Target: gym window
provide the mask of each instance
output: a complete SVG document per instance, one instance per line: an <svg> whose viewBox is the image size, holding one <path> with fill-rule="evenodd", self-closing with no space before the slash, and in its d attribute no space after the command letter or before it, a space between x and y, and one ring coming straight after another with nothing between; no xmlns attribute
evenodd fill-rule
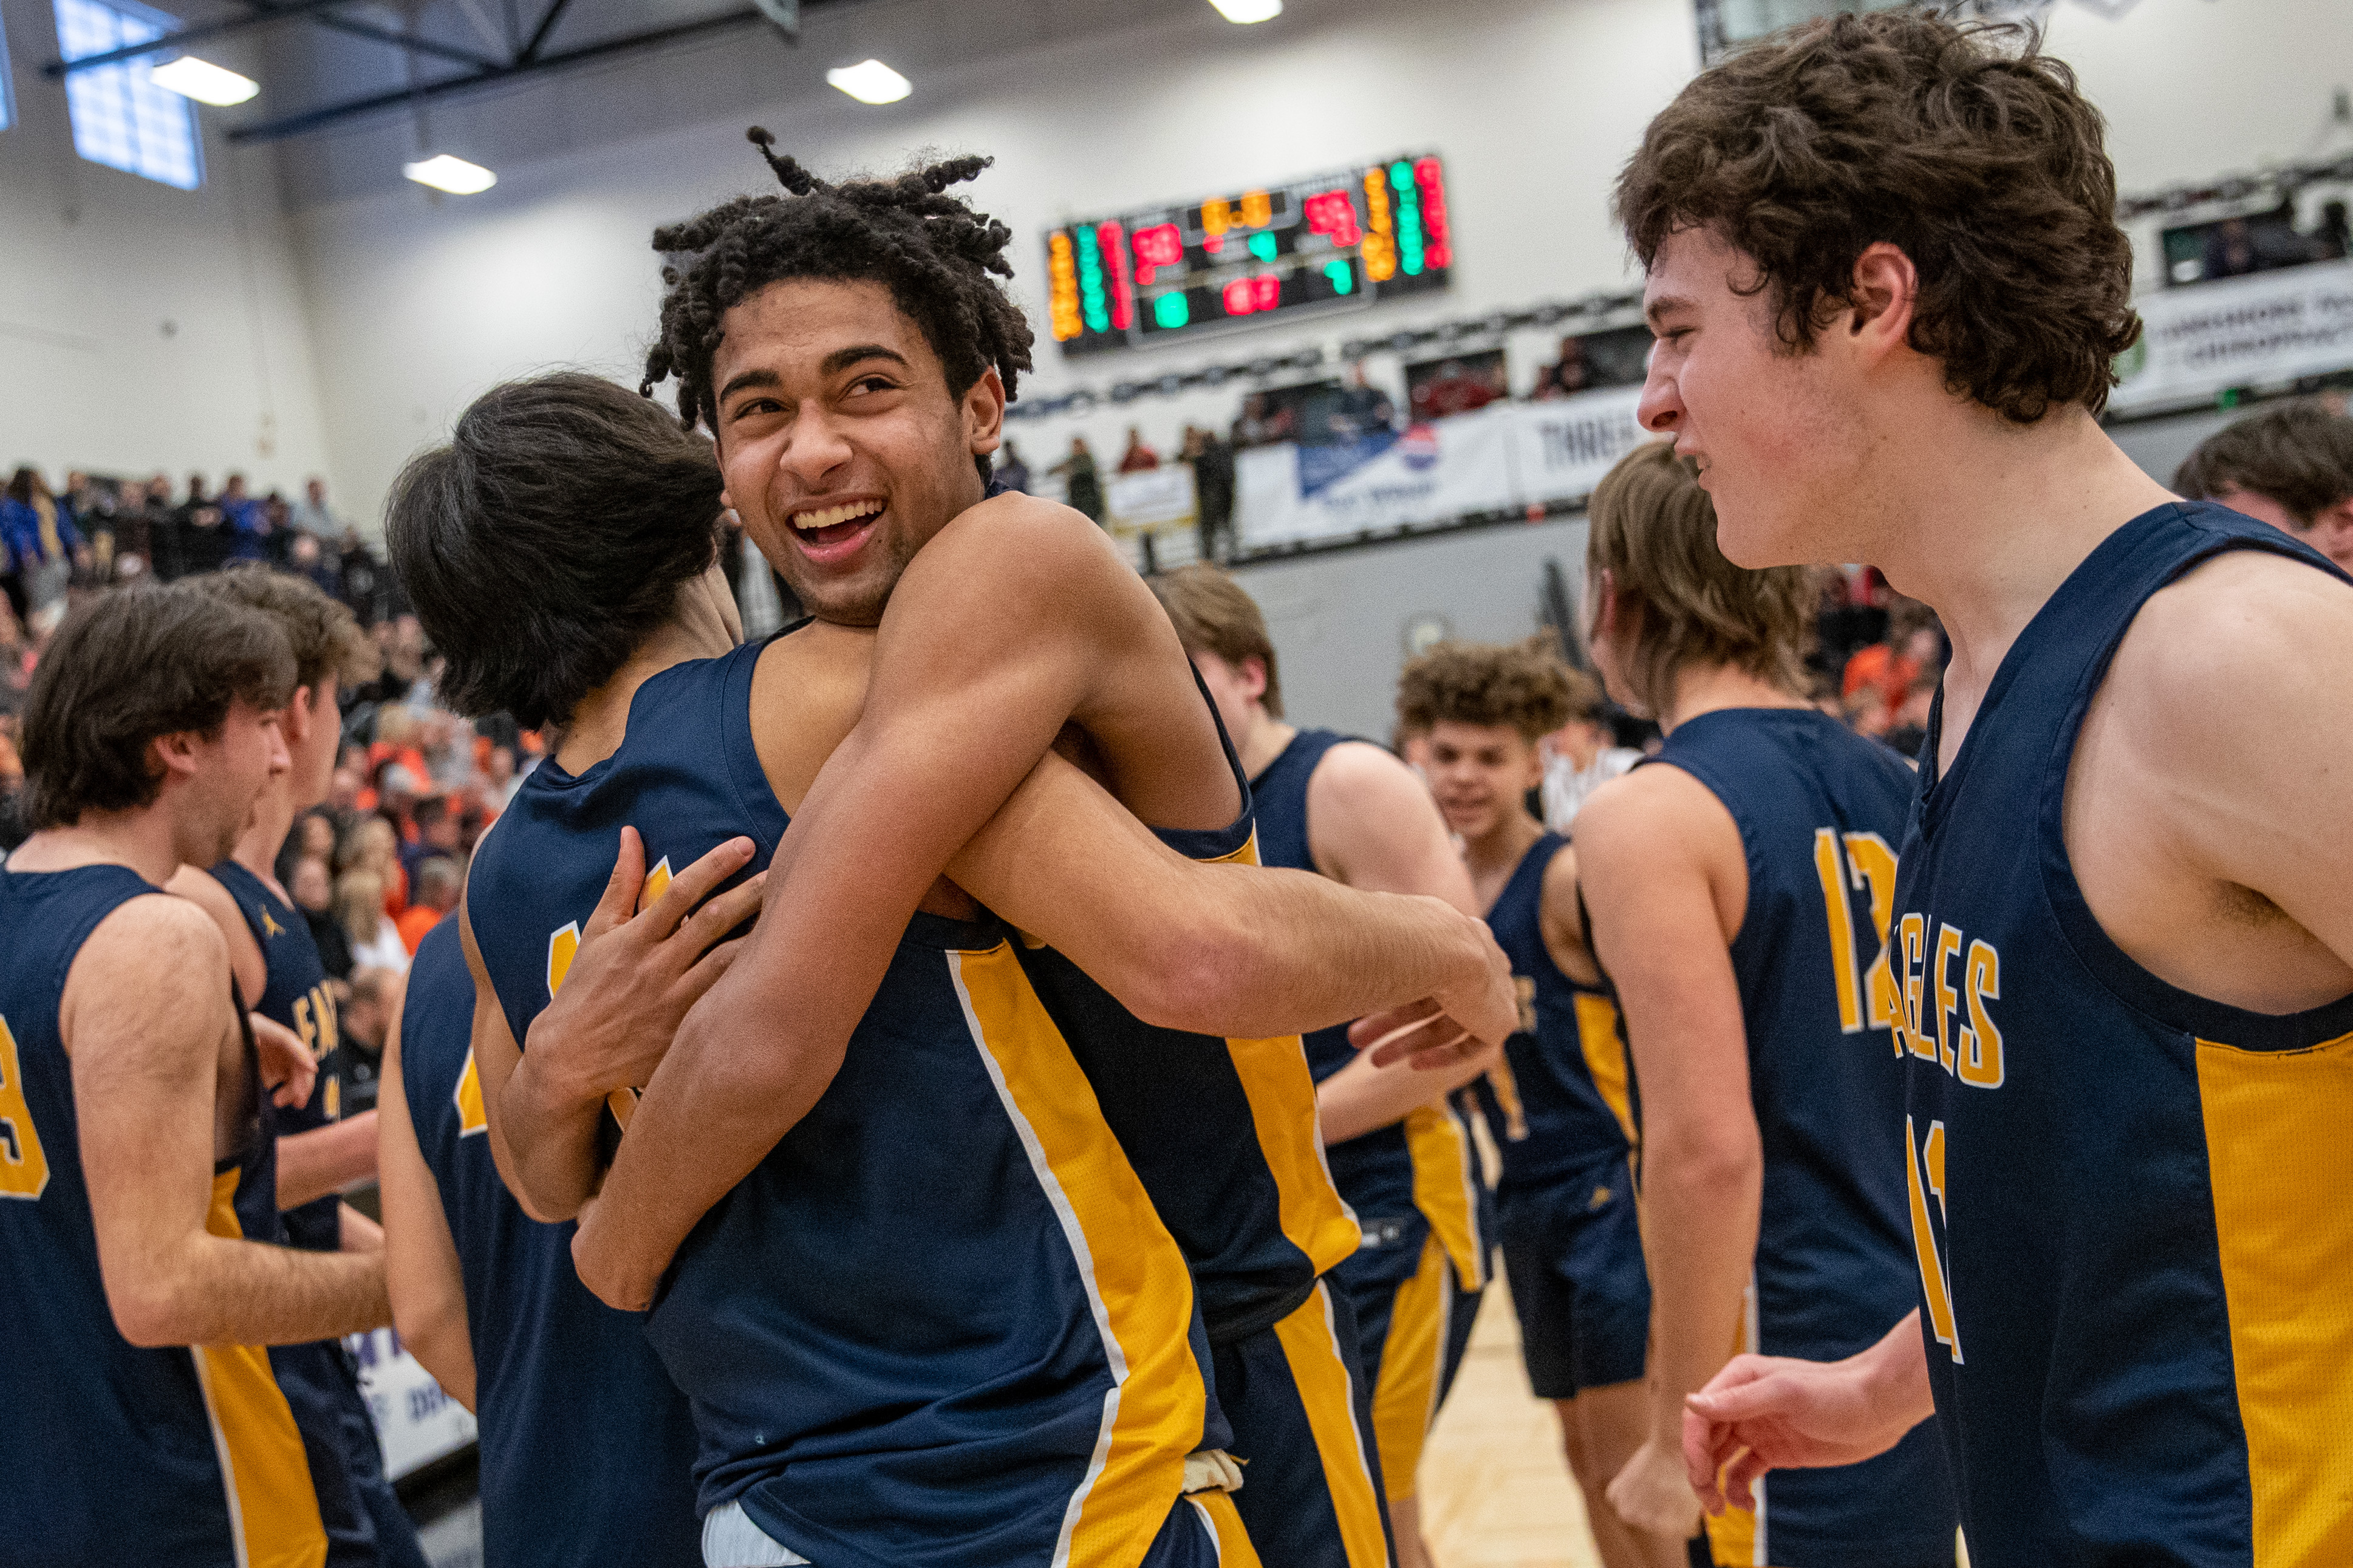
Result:
<svg viewBox="0 0 2353 1568"><path fill-rule="evenodd" d="M191 102L147 80L153 59L134 58L66 75L69 110L76 150L85 159L183 189L195 189L202 183L202 168ZM179 29L178 19L127 0L54 0L60 55L69 61L159 38Z"/></svg>
<svg viewBox="0 0 2353 1568"><path fill-rule="evenodd" d="M5 42L5 28L0 28L0 131L8 128L13 122L13 102L11 93L11 75Z"/></svg>

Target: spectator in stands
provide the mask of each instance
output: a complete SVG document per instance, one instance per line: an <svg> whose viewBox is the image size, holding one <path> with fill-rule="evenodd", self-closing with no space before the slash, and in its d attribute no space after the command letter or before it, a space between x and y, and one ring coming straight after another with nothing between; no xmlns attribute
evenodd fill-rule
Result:
<svg viewBox="0 0 2353 1568"><path fill-rule="evenodd" d="M1138 426L1131 425L1127 430L1126 444L1116 470L1122 474L1156 469L1161 465L1157 452L1145 444Z"/></svg>
<svg viewBox="0 0 2353 1568"><path fill-rule="evenodd" d="M1236 489L1235 447L1213 429L1198 429L1189 458L1195 472L1198 545L1201 560L1217 561L1229 559L1234 546L1233 514Z"/></svg>
<svg viewBox="0 0 2353 1568"><path fill-rule="evenodd" d="M412 958L424 938L458 903L463 878L454 858L436 854L420 861L416 873L417 899L394 924L407 952Z"/></svg>
<svg viewBox="0 0 2353 1568"><path fill-rule="evenodd" d="M206 480L201 474L190 474L187 500L174 511L173 575L191 575L221 568L230 558L232 534L222 508L205 494Z"/></svg>
<svg viewBox="0 0 2353 1568"><path fill-rule="evenodd" d="M338 596L364 625L372 628L385 619L390 611L391 580L382 564L353 528L345 528L340 544L338 568L340 579Z"/></svg>
<svg viewBox="0 0 2353 1568"><path fill-rule="evenodd" d="M1941 680L1940 672L1925 671L1915 678L1889 728L1878 739L1915 765L1926 741L1928 721Z"/></svg>
<svg viewBox="0 0 2353 1568"><path fill-rule="evenodd" d="M1567 673L1568 721L1539 742L1545 770L1541 788L1543 821L1551 831L1567 834L1582 804L1599 785L1630 770L1641 758L1640 751L1613 745L1604 717L1604 694L1599 682L1587 672L1569 668Z"/></svg>
<svg viewBox="0 0 2353 1568"><path fill-rule="evenodd" d="M28 616L64 600L75 566L92 563L86 540L77 528L69 508L53 496L39 471L27 466L17 468L0 502L0 532L19 577Z"/></svg>
<svg viewBox="0 0 2353 1568"><path fill-rule="evenodd" d="M1530 395L1532 400L1551 400L1588 390L1593 385L1594 376L1580 337L1566 334L1559 342L1559 358L1541 370Z"/></svg>
<svg viewBox="0 0 2353 1568"><path fill-rule="evenodd" d="M385 882L375 870L357 868L344 872L335 882L335 910L344 929L355 968L384 968L398 973L406 970L409 956L392 919L385 913Z"/></svg>
<svg viewBox="0 0 2353 1568"><path fill-rule="evenodd" d="M1083 437L1073 436L1070 456L1050 471L1065 479L1067 503L1100 524L1104 517L1104 500L1094 458Z"/></svg>
<svg viewBox="0 0 2353 1568"><path fill-rule="evenodd" d="M8 727L0 727L0 858L12 851L30 834L24 809L24 769L15 742L12 719L7 721Z"/></svg>
<svg viewBox="0 0 2353 1568"><path fill-rule="evenodd" d="M2250 416L2212 436L2195 449L2175 476L2172 488L2183 496L2211 500L2291 533L2348 570L2353 570L2353 421L2315 402L2298 401Z"/></svg>
<svg viewBox="0 0 2353 1568"><path fill-rule="evenodd" d="M30 638L12 603L0 599L0 716L12 722L25 706L31 679L34 661Z"/></svg>
<svg viewBox="0 0 2353 1568"><path fill-rule="evenodd" d="M1396 417L1395 403L1388 395L1369 383L1362 359L1349 363L1343 388L1328 407L1329 439L1336 444L1350 442L1393 430Z"/></svg>
<svg viewBox="0 0 2353 1568"><path fill-rule="evenodd" d="M297 908L302 911L328 976L338 981L348 980L354 965L349 936L334 914L332 881L327 860L306 856L298 859L285 883Z"/></svg>
<svg viewBox="0 0 2353 1568"><path fill-rule="evenodd" d="M1413 413L1417 419L1426 420L1475 411L1494 401L1499 395L1491 376L1475 375L1460 359L1442 362L1436 376L1411 389Z"/></svg>
<svg viewBox="0 0 2353 1568"><path fill-rule="evenodd" d="M2348 204L2342 200L2334 200L2324 204L2320 222L2309 237L2316 260L2340 260L2353 253L2353 224L2348 224Z"/></svg>
<svg viewBox="0 0 2353 1568"><path fill-rule="evenodd" d="M346 524L333 511L327 501L325 485L320 478L312 477L306 483L304 500L291 508L290 520L292 526L324 540L335 539L346 531Z"/></svg>
<svg viewBox="0 0 2353 1568"><path fill-rule="evenodd" d="M340 574L336 566L329 562L320 537L309 532L296 532L287 549L287 568L293 574L309 579L332 597L337 595Z"/></svg>
<svg viewBox="0 0 2353 1568"><path fill-rule="evenodd" d="M437 794L416 801L413 809L413 821L417 836L415 841L402 843L398 851L404 868L407 871L412 888L419 888L424 864L433 858L453 858L461 853L462 819L448 795ZM421 890L412 894L412 900L421 897Z"/></svg>
<svg viewBox="0 0 2353 1568"><path fill-rule="evenodd" d="M995 478L1006 489L1028 493L1032 479L1029 467L1021 458L1014 443L1008 439L1004 442L995 466Z"/></svg>
<svg viewBox="0 0 2353 1568"><path fill-rule="evenodd" d="M268 521L263 501L248 493L244 474L233 472L228 475L218 500L227 538L228 558L233 561L256 561L267 559Z"/></svg>
<svg viewBox="0 0 2353 1568"><path fill-rule="evenodd" d="M351 975L349 999L342 1005L336 1049L319 1064L322 1074L331 1074L341 1083L341 1115L346 1119L377 1108L384 1047L388 1035L399 976L406 968L406 954L398 965L375 965L364 963Z"/></svg>
<svg viewBox="0 0 2353 1568"><path fill-rule="evenodd" d="M1924 675L1939 678L1945 662L1946 646L1942 630L1932 610L1916 601L1900 598L1890 609L1890 639L1865 647L1852 655L1844 668L1841 683L1842 696L1851 702L1862 693L1874 694L1883 710L1883 721L1873 735L1894 724L1914 682Z"/></svg>
<svg viewBox="0 0 2353 1568"><path fill-rule="evenodd" d="M1236 450L1275 444L1293 439L1295 435L1295 417L1288 408L1272 408L1265 393L1251 393L1245 398L1241 413L1231 426L1230 441Z"/></svg>
<svg viewBox="0 0 2353 1568"><path fill-rule="evenodd" d="M340 908L343 882L354 872L364 872L375 879L378 911L389 920L406 910L408 902L406 873L399 857L400 836L390 818L371 813L357 819L339 849L339 862L343 871L336 885ZM353 927L355 950L373 938L367 931Z"/></svg>

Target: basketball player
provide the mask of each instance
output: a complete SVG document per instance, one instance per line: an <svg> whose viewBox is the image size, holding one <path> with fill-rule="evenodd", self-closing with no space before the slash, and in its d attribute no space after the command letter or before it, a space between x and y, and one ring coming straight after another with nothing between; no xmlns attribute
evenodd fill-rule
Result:
<svg viewBox="0 0 2353 1568"><path fill-rule="evenodd" d="M249 565L190 578L192 585L273 619L294 654L297 685L280 722L290 766L270 777L232 855L207 870L184 865L166 889L204 907L222 931L240 995L255 998L253 1010L276 1026L291 1031L314 1059L325 1059L338 1047L337 1001L306 921L274 877L276 857L298 813L326 799L341 742L338 684L373 679L380 657L349 611L303 578ZM285 1241L313 1251L375 1250L383 1245L379 1228L334 1195L341 1187L375 1174L375 1124L372 1110L342 1121L337 1081L322 1070L305 1105L271 1110ZM368 1508L384 1563L425 1568L414 1525L385 1477L379 1437L358 1382L356 1363L341 1342L328 1342L301 1369L327 1373L321 1395L337 1405L339 1443L353 1490Z"/></svg>
<svg viewBox="0 0 2353 1568"><path fill-rule="evenodd" d="M2173 488L2186 498L2209 500L2289 532L2348 571L2353 571L2353 420L2315 401L2300 401L2246 417L2205 439L2173 478Z"/></svg>
<svg viewBox="0 0 2353 1568"><path fill-rule="evenodd" d="M1635 1107L1617 1011L1587 944L1573 850L1528 813L1526 799L1546 771L1540 741L1569 720L1572 672L1536 647L1443 643L1405 667L1396 700L1399 724L1428 735L1431 784L1448 826L1459 836L1483 914L1514 964L1523 1023L1478 1094L1503 1164L1494 1201L1531 1389L1555 1405L1570 1469L1583 1492L1597 1546L1609 1568L1674 1568L1686 1561L1682 1537L1636 1530L1619 1519L1604 1492L1650 1428L1644 1374L1651 1300L1634 1201Z"/></svg>
<svg viewBox="0 0 2353 1568"><path fill-rule="evenodd" d="M1592 498L1587 575L1593 659L1613 698L1666 731L1658 757L1596 792L1578 815L1576 863L1595 952L1620 1006L1642 1100L1642 1238L1652 1289L1649 1436L1608 1486L1609 1501L1628 1523L1679 1542L1699 1522L1681 1452L1682 1404L1738 1350L1823 1356L1865 1349L1904 1309L1913 1287L1904 1191L1890 1131L1903 1080L1886 1048L1891 998L1863 984L1883 943L1873 918L1887 899L1911 775L1894 753L1851 732L1804 700L1800 668L1810 589L1803 571L1743 572L1715 548L1715 517L1690 466L1654 444L1622 459ZM1763 1507L1710 1521L1715 1561L1802 1568L1862 1562L1907 1568L1953 1561L1953 1508L1931 1432L1920 1432L1899 1452L1848 1471L1778 1478Z"/></svg>
<svg viewBox="0 0 2353 1568"><path fill-rule="evenodd" d="M536 900L562 908L567 896L576 923L602 883L616 829L599 831L597 824L620 812L636 814L659 846L726 844L739 826L752 826L772 844L784 829L774 775L761 748L803 771L785 798L796 799L824 754L857 716L867 633L845 634L821 624L732 658L704 664L676 662L683 652L725 650L733 640L723 588L706 573L691 572L709 554L688 555L696 532L689 519L700 514L705 543L717 517L717 475L707 452L651 405L586 376L550 378L500 390L468 412L454 452L427 457L403 484L392 511L395 556L449 665L452 700L470 706L511 705L521 715L570 700L575 710L562 747L543 782L535 773L479 854L466 914L494 984L484 1017L511 1060L512 1037L523 1031L539 1042L517 1077L541 1068L552 1054L531 1017L562 982L566 1003L585 994L593 999L589 1011L609 1019L613 1013L593 971L602 946L582 945L575 958L568 929L554 946L559 967L551 977L547 938L530 934L556 929L554 914L534 911ZM1103 847L1091 846L1082 821L1043 803L1030 815L1037 826L1055 832L1058 854L1004 856L1017 875L990 902L1018 916L1038 905L1025 922L1076 952L1112 951L1088 927L1110 931L1120 923L1089 913L1081 928L1065 930L1088 904L1109 904L1111 888L1142 899L1119 957L1133 973L1149 976L1180 923L1164 918L1149 898L1166 874L1133 861L1137 830L1101 794L1063 763L1070 781L1103 803L1115 836ZM1008 1245L1008 1219L1019 1220L1024 1201L1018 1184L1001 1192L997 1184L981 1184L950 1214L949 1241L973 1253L973 1268L940 1271L935 1257L912 1256L896 1267L920 1271L902 1304L950 1285L961 1305L937 1309L954 1321L987 1297L975 1281L987 1278L979 1262L1042 1272L1025 1262L1038 1243ZM915 1157L926 1146L961 1162L968 1152L944 1137L959 1120L969 1121L973 1097L996 1095L986 1081L963 1084L961 1063L973 1060L968 1026L959 1024L964 1056L949 1054L929 1076L960 1088L963 1104L941 1105L934 1095L896 1093L877 1099L905 1103L895 1139L888 1120L871 1112L852 1120L882 1124L860 1133L928 1193L939 1188L932 1164ZM955 1409L914 1412L896 1425L860 1420L876 1430L862 1431L829 1465L822 1452L808 1460L828 1490L817 1501L839 1519L890 1484L893 1446L919 1437L921 1426L957 1418ZM1035 1395L1041 1381L1026 1373L1019 1346L998 1343L992 1352L987 1336L958 1330L964 1362L927 1374L961 1391L978 1379L995 1379L993 1404L1009 1406L1018 1392ZM806 1202L776 1223L790 1226L798 1218L809 1232L806 1245L821 1253L828 1268L877 1268L873 1249L892 1238L871 1216L843 1233L844 1214ZM1060 1441L1050 1426L1023 1425L1018 1443L999 1442L992 1453L965 1436L943 1453L918 1454L913 1462L935 1468L988 1462L1010 1472L1026 1445L1033 1455ZM825 1373L806 1374L800 1397L814 1385L828 1399L872 1398L871 1381L854 1375L859 1346L823 1358ZM853 1049L852 1067L901 1079L909 1050L940 1028L934 1022L913 1030L902 1019L881 1050ZM700 793L687 788L681 757L697 755L703 733L744 736L733 760L723 756L711 785ZM1023 896L1017 879L1032 864L1051 873L1074 866L1104 879L1079 900L1052 889L1045 899ZM860 1309L852 1323L820 1315L810 1331L792 1341L798 1346L822 1333L831 1339L795 1353L815 1357L847 1332L869 1339L895 1326ZM954 1496L948 1489L923 1505L939 1534L956 1528L956 1510L1004 1509L1003 1495ZM875 1177L820 1177L797 1184L812 1194L834 1192L855 1222ZM1171 854L1162 858L1196 879L1228 879L1252 900L1281 882L1256 874L1191 867ZM837 1127L823 1137L788 1140L774 1163L840 1159ZM651 1031L630 1024L621 1037L636 1041L640 1082L677 1018ZM1288 918L1309 918L1337 931L1330 894L1304 879L1296 892L1312 896L1314 908L1293 903ZM640 636L633 623L649 601L649 587L669 583L678 608ZM834 1542L836 1552L873 1550L865 1533L880 1527L871 1521L850 1521L852 1533ZM1037 1323L1060 1342L1069 1331L1069 1313L1032 1310ZM705 1547L726 1551L728 1527L743 1516L721 1509ZM538 629L548 640L531 658L511 650L520 629ZM1027 1159L981 1158L974 1167L1027 1174ZM613 530L607 549L580 550L580 529ZM1008 1280L1000 1295L1039 1293L1055 1282ZM774 1236L755 1238L754 1245L726 1244L737 1252L776 1253ZM671 526L638 526L639 514L668 507ZM1275 1229L1270 1201L1264 1220L1279 1259L1290 1243ZM1329 967L1334 955L1302 952L1299 968ZM594 862L567 848L565 836L594 843ZM789 748L814 736L824 750L797 760ZM1148 1209L1134 1227L1147 1245L1157 1227ZM1259 907L1254 901L1234 908L1233 927L1240 930ZM500 611L527 603L534 607L523 623ZM1369 1514L1372 1551L1380 1552L1379 1515ZM692 1364L685 1381L709 1380L717 1371ZM1132 1361L1152 1347L1147 1336L1127 1345ZM1141 1383L1129 1391L1138 1403L1159 1391ZM584 696L554 683L597 681ZM866 1300L869 1287L841 1295L844 1304ZM1344 1373L1337 1414L1348 1431ZM1014 985L1015 974L1000 965L995 984ZM776 679L763 704L754 708L754 690ZM923 341L911 327L903 334L913 353ZM853 647L855 663L843 667L838 650ZM675 1340L666 1346L677 1366L683 1350ZM1213 1121L1215 1107L1194 1107L1198 1117ZM758 734L772 711L777 734ZM586 748L619 746L602 760ZM1225 1163L1236 1158L1232 1150L1215 1151ZM1066 1116L1065 1131L1084 1125ZM1371 1506L1369 1479L1364 1501Z"/></svg>
<svg viewBox="0 0 2353 1568"><path fill-rule="evenodd" d="M1402 1062L1380 1068L1350 1047L1343 1023L1304 1036L1333 1183L1357 1217L1365 1240L1334 1272L1356 1310L1361 1370L1371 1389L1372 1421L1400 1568L1427 1568L1418 1514L1417 1477L1423 1440L1458 1368L1488 1275L1487 1198L1470 1133L1450 1095L1498 1059L1489 1051L1445 1072L1421 1072ZM1284 721L1276 655L1258 606L1227 573L1203 563L1150 580L1215 701L1250 779L1262 863L1319 872L1354 888L1430 895L1475 914L1472 885L1423 782L1385 749L1322 729L1298 730Z"/></svg>
<svg viewBox="0 0 2353 1568"><path fill-rule="evenodd" d="M118 589L69 615L37 672L23 725L29 815L37 832L0 868L0 1289L12 1346L0 1362L0 1531L11 1563L51 1568L128 1560L169 1564L375 1563L375 1532L345 1475L320 1377L286 1375L326 1340L387 1321L381 1254L306 1252L267 1244L280 1237L260 1065L214 921L161 887L182 864L214 865L230 855L270 776L289 764L278 721L296 680L285 637L269 618L185 585ZM284 1098L307 1098L311 1062L297 1052Z"/></svg>
<svg viewBox="0 0 2353 1568"><path fill-rule="evenodd" d="M396 1324L407 1349L480 1419L480 1490L484 1561L522 1568L607 1562L654 1568L701 1568L702 1556L693 1487L694 1435L690 1410L644 1339L642 1318L604 1307L580 1285L568 1255L573 1226L541 1225L525 1215L501 1183L489 1151L480 1081L470 1051L475 993L456 921L442 921L418 946L386 1056L380 1110L388 1280ZM708 884L691 871L672 883L681 900Z"/></svg>
<svg viewBox="0 0 2353 1568"><path fill-rule="evenodd" d="M2138 470L2097 425L2117 355L2138 332L2100 118L2066 69L2015 34L1975 32L1905 12L1821 22L1701 75L1651 126L1620 184L1619 207L1645 266L1654 349L1641 416L1700 462L1727 555L1745 563L1864 561L1939 612L1955 647L1927 742L1891 908L1908 1144L1900 1165L1917 1251L1918 1311L1867 1353L1824 1365L1740 1361L1694 1406L1685 1442L1694 1474L1740 1496L1766 1468L1841 1462L1882 1448L1936 1410L1976 1563L2319 1564L2353 1559L2347 1460L2335 1416L2353 1395L2353 1328L2339 1283L2353 1273L2352 1156L2342 1135L2353 1014L2353 825L2320 805L2353 769L2353 589L2317 552L2211 504L2182 504Z"/></svg>

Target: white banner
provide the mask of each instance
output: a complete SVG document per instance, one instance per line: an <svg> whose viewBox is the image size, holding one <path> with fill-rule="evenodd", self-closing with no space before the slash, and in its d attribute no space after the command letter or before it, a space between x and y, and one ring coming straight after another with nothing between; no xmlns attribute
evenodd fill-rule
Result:
<svg viewBox="0 0 2353 1568"><path fill-rule="evenodd" d="M1155 468L1111 477L1105 487L1107 522L1117 532L1169 531L1192 528L1196 516L1195 475L1189 463L1173 462Z"/></svg>
<svg viewBox="0 0 2353 1568"><path fill-rule="evenodd" d="M401 1347L395 1332L386 1327L347 1340L359 1365L359 1383L378 1432L387 1478L396 1480L473 1442L477 1434L476 1419L441 1388L427 1370Z"/></svg>
<svg viewBox="0 0 2353 1568"><path fill-rule="evenodd" d="M1365 530L1434 521L1512 506L1518 493L1511 471L1510 433L1514 408L1500 406L1411 426L1401 434L1383 433L1340 445L1252 448L1238 454L1236 536L1244 550L1295 541L1352 535Z"/></svg>
<svg viewBox="0 0 2353 1568"><path fill-rule="evenodd" d="M1638 385L1589 392L1553 401L1514 405L1512 410L1514 467L1523 503L1577 500L1590 495L1602 477L1632 448L1654 438L1639 426L1635 416L1643 389Z"/></svg>
<svg viewBox="0 0 2353 1568"><path fill-rule="evenodd" d="M2120 411L2206 399L2226 388L2267 384L2353 367L2353 261L2319 264L2162 290L2134 300L2144 321L2144 340L2117 362L2124 381L2111 395L2111 406Z"/></svg>

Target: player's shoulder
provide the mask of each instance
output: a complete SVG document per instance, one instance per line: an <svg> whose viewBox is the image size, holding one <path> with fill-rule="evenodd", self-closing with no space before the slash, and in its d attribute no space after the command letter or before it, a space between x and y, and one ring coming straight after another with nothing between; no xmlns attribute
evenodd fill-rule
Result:
<svg viewBox="0 0 2353 1568"><path fill-rule="evenodd" d="M1716 847L1714 842L1727 834L1733 850L1739 850L1738 826L1725 804L1695 774L1663 760L1636 768L1599 786L1579 807L1576 823L1576 844L1582 861L1620 861L1632 857L1662 857L1681 850Z"/></svg>
<svg viewBox="0 0 2353 1568"><path fill-rule="evenodd" d="M908 572L934 575L949 574L968 584L976 574L980 581L1020 584L1035 594L1038 585L1092 578L1108 568L1125 568L1101 526L1072 508L1019 492L1008 492L981 501L954 518L919 551Z"/></svg>
<svg viewBox="0 0 2353 1568"><path fill-rule="evenodd" d="M1377 795L1406 787L1426 795L1427 788L1409 765L1377 743L1351 737L1342 737L1330 742L1310 772L1310 787L1319 795L1339 801L1352 800L1366 793Z"/></svg>
<svg viewBox="0 0 2353 1568"><path fill-rule="evenodd" d="M242 909L236 896L218 876L212 871L183 864L164 886L164 891L204 909L217 920L242 922L244 918Z"/></svg>
<svg viewBox="0 0 2353 1568"><path fill-rule="evenodd" d="M128 898L94 924L72 963L71 981L133 984L150 995L185 994L199 985L207 993L225 986L230 951L219 921L194 900L159 889Z"/></svg>
<svg viewBox="0 0 2353 1568"><path fill-rule="evenodd" d="M2353 717L2353 584L2302 559L2267 550L2233 550L2203 562L2145 602L2119 644L2104 683L2103 700L2121 708L2172 748L2200 748L2284 722L2342 729Z"/></svg>

